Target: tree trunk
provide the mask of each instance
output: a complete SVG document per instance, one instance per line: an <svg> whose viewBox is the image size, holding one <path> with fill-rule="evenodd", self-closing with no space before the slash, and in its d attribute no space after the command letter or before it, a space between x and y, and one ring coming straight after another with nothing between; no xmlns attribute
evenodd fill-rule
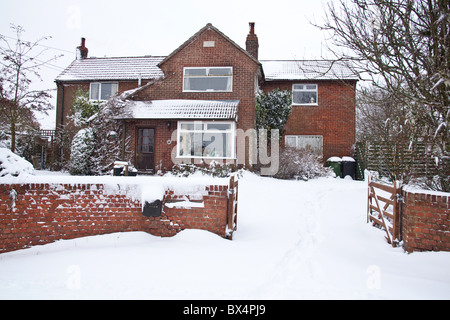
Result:
<svg viewBox="0 0 450 320"><path fill-rule="evenodd" d="M11 151L14 152L15 152L16 144L16 129L14 121L13 123L12 121L10 126L11 132Z"/></svg>

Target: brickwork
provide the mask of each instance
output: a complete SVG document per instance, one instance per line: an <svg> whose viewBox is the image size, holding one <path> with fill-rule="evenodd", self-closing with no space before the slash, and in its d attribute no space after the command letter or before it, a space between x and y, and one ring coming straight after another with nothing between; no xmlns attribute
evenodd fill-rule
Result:
<svg viewBox="0 0 450 320"><path fill-rule="evenodd" d="M141 199L135 199L131 196L138 187L134 185L122 186L112 186L100 184L79 184L75 185L65 184L40 184L8 185L0 184L0 253L46 244L59 240L121 232L144 231L156 236L167 237L173 236L185 229L201 229L210 231L226 238L227 216L227 193L228 187L223 185L205 186L200 195L179 194L167 189L163 200L162 215L158 217L145 217L142 213L142 206ZM184 200L186 196L193 202L197 201L204 203L202 207L173 206L173 202Z"/></svg>
<svg viewBox="0 0 450 320"><path fill-rule="evenodd" d="M237 129L247 130L255 128L256 115L255 110L255 82L259 71L260 65L241 49L213 28L206 28L187 44L183 45L159 65L165 76L164 80L159 81L136 93L132 99L137 100L187 99L192 100L239 100ZM185 67L209 67L212 66L233 67L233 81L232 92L183 92L183 73ZM164 150L166 141L160 140L154 148ZM214 47L204 47L204 41L214 42ZM248 163L248 159L238 159L239 164ZM246 142L237 141L238 145ZM242 150L248 150L248 147Z"/></svg>
<svg viewBox="0 0 450 320"><path fill-rule="evenodd" d="M328 81L312 81L276 81L266 82L262 88L265 93L277 89L287 90L292 90L292 83L312 83L318 85L318 106L298 106L294 105L289 118L284 129L286 135L319 135L323 136L323 157L325 162L330 156L353 156L353 147L355 143L355 88L356 82Z"/></svg>
<svg viewBox="0 0 450 320"><path fill-rule="evenodd" d="M450 195L439 195L423 193L409 192L405 190L403 192L404 202L402 206L401 222L403 246L408 252L417 251L450 251Z"/></svg>

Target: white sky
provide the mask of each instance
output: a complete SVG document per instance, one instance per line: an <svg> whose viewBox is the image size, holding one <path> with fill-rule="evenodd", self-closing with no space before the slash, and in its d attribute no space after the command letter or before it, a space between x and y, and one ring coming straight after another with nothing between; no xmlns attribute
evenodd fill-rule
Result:
<svg viewBox="0 0 450 320"><path fill-rule="evenodd" d="M40 43L58 49L47 51L53 55L65 55L42 70L43 83L35 85L45 88L56 88L54 81L57 75L75 59L75 49L80 43L81 37L85 37L90 56L102 57L110 56L168 55L195 33L210 22L244 49L245 40L249 30L248 22L256 22L255 31L259 39L259 59L312 59L326 56L325 47L326 35L317 28L311 25L312 21L321 22L326 9L326 3L333 0L221 0L174 0L170 1L138 0L80 0L76 1L46 0L2 0L0 15L0 34L15 37L10 28L11 23L24 27L23 39L33 41L47 35L53 38ZM53 129L54 125L54 111L47 117L42 117L43 128Z"/></svg>

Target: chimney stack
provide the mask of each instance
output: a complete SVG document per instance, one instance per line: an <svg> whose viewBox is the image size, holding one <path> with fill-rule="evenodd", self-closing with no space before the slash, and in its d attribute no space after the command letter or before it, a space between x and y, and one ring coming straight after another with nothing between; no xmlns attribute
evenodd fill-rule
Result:
<svg viewBox="0 0 450 320"><path fill-rule="evenodd" d="M88 55L88 48L86 48L85 43L86 39L85 38L81 38L81 46L77 47L77 60L86 59Z"/></svg>
<svg viewBox="0 0 450 320"><path fill-rule="evenodd" d="M250 30L246 40L246 51L251 55L257 60L258 60L258 54L259 44L257 35L255 33L255 23L253 22L249 22Z"/></svg>

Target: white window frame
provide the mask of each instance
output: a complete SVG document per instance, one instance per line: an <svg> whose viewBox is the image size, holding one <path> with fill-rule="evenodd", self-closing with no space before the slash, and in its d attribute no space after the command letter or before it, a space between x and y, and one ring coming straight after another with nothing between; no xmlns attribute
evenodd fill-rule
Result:
<svg viewBox="0 0 450 320"><path fill-rule="evenodd" d="M178 121L177 134L177 158L194 159L194 158L201 159L236 159L236 123L231 121L201 121L197 120L195 121ZM181 138L181 134L188 133L204 133L215 134L213 133L222 134L230 134L231 151L231 155L223 157L224 156L212 156L204 153L206 152L206 148L201 156L195 155L180 155L182 145ZM210 129L207 127L214 124L229 124L230 128L226 130ZM194 129L183 129L182 126L192 124L194 125Z"/></svg>
<svg viewBox="0 0 450 320"><path fill-rule="evenodd" d="M319 140L319 148L316 148L314 145L310 144L306 144L311 146L314 150L319 151L320 154L323 154L323 136L321 135L285 135L285 145L291 147L298 148L302 148L304 143L301 142L301 139L310 139ZM295 139L295 146L293 145L289 145L291 144L287 141L291 139Z"/></svg>
<svg viewBox="0 0 450 320"><path fill-rule="evenodd" d="M112 93L111 97L117 94L119 85L118 82L92 82L91 84L90 82L89 99L91 101L107 101L102 99L101 100L102 85L105 84L110 84L115 85L115 92ZM98 85L98 99L92 99L92 95L91 97L92 91L92 86L94 85Z"/></svg>
<svg viewBox="0 0 450 320"><path fill-rule="evenodd" d="M297 83L292 85L292 105L314 106L318 106L318 101L319 97L318 92L318 84L312 83ZM298 103L294 102L294 92L315 92L316 96L316 101L312 103ZM315 86L315 89L307 89L307 86ZM304 87L301 89L295 88L295 86L300 86L300 85Z"/></svg>
<svg viewBox="0 0 450 320"><path fill-rule="evenodd" d="M229 66L227 67L184 67L183 70L183 92L232 92L233 90L233 67ZM186 85L186 78L209 78L207 77L212 77L229 78L230 84L230 89L228 90L217 90L213 89L201 90L195 90L185 89ZM231 75L227 76L221 75L219 76L209 75L209 70L212 69L230 69L231 71ZM206 75L198 76L187 76L185 71L190 69L205 69L206 71Z"/></svg>

